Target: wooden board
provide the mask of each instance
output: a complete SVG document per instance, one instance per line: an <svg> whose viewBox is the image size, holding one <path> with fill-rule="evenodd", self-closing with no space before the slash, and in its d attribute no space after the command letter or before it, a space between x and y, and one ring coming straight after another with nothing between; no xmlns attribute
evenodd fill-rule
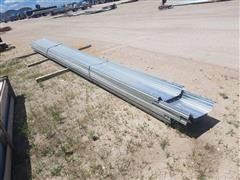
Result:
<svg viewBox="0 0 240 180"><path fill-rule="evenodd" d="M52 73L47 74L43 76L36 78L36 80L38 83L49 79L62 74L69 71L69 69L68 68L64 68L66 69L59 70Z"/></svg>
<svg viewBox="0 0 240 180"><path fill-rule="evenodd" d="M82 50L87 49L91 47L92 47L92 45L89 45L82 47L77 50L81 50L80 51Z"/></svg>
<svg viewBox="0 0 240 180"><path fill-rule="evenodd" d="M43 59L43 60L32 63L27 65L29 67L30 67L40 64L49 60L50 59Z"/></svg>

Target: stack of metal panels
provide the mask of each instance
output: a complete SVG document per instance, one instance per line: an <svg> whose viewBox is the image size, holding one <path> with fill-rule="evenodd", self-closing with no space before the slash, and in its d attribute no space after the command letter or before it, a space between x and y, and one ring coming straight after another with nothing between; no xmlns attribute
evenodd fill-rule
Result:
<svg viewBox="0 0 240 180"><path fill-rule="evenodd" d="M191 93L184 90L182 86L175 83L169 82L147 74L133 70L118 64L110 62L104 59L93 57L82 52L68 47L60 43L58 43L45 39L41 39L32 43L33 50L63 66L68 68L85 78L95 83L134 105L156 117L159 119L169 123L178 122L184 125L191 123L208 113L213 107L214 102L210 100Z"/></svg>
<svg viewBox="0 0 240 180"><path fill-rule="evenodd" d="M224 1L228 1L226 0L170 0L168 1L167 1L166 5L181 6L188 5L201 4L208 3L212 3Z"/></svg>

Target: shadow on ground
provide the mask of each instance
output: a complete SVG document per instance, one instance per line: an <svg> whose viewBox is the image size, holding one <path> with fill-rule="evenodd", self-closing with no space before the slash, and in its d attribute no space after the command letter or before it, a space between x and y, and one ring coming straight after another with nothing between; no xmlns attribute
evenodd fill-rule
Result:
<svg viewBox="0 0 240 180"><path fill-rule="evenodd" d="M13 180L25 180L32 179L31 168L30 156L29 154L30 148L29 144L28 137L27 138L28 133L27 118L25 106L25 99L24 95L20 95L22 96L17 96L15 100L15 110L13 126L13 142L14 146L13 157L13 165L12 169L13 173Z"/></svg>
<svg viewBox="0 0 240 180"><path fill-rule="evenodd" d="M212 117L207 115L197 120L196 122L185 127L181 126L176 127L176 129L190 137L194 138L198 138L199 137L203 134L210 130L212 128L218 123L220 122L220 121Z"/></svg>

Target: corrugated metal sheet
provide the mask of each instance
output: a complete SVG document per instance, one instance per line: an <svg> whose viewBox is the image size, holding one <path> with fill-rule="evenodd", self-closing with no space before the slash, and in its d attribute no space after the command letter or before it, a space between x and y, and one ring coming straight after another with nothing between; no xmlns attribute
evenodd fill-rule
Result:
<svg viewBox="0 0 240 180"><path fill-rule="evenodd" d="M180 6L187 5L201 4L206 3L212 3L217 2L226 1L228 0L168 0L166 3L166 5Z"/></svg>
<svg viewBox="0 0 240 180"><path fill-rule="evenodd" d="M193 94L184 90L182 86L175 83L169 82L153 76L137 71L128 68L118 64L99 58L94 57L68 47L60 43L58 43L45 39L41 39L32 43L33 50L66 67L86 78L92 81L122 98L137 106L147 112L160 119L170 123L176 121L185 125L193 120L205 115L212 109L214 102L210 100Z"/></svg>

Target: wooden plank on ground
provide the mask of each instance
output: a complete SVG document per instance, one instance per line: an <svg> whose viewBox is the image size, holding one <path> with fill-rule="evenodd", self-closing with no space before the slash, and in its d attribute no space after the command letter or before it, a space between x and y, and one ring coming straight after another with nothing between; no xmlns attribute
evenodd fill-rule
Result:
<svg viewBox="0 0 240 180"><path fill-rule="evenodd" d="M34 66L40 64L49 60L50 59L43 59L43 60L32 63L27 65L29 67Z"/></svg>
<svg viewBox="0 0 240 180"><path fill-rule="evenodd" d="M20 56L14 59L21 59L29 57L33 55L39 54L36 52L32 52L34 53L30 53L25 55Z"/></svg>
<svg viewBox="0 0 240 180"><path fill-rule="evenodd" d="M83 47L82 47L77 50L82 50L92 47L92 45L88 45Z"/></svg>
<svg viewBox="0 0 240 180"><path fill-rule="evenodd" d="M47 74L43 76L36 78L36 80L38 83L49 79L64 73L69 71L69 69L67 68L51 73Z"/></svg>

